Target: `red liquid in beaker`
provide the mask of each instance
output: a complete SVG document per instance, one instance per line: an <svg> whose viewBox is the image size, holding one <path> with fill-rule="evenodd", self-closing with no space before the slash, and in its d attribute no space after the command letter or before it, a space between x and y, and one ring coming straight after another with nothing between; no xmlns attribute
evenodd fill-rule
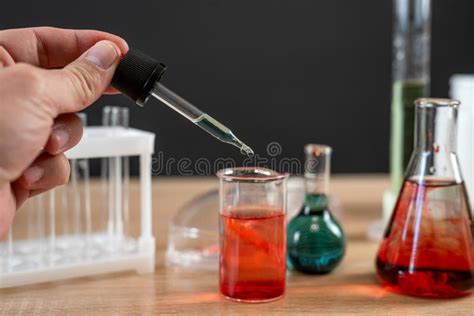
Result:
<svg viewBox="0 0 474 316"><path fill-rule="evenodd" d="M423 183L418 183L410 181L405 182L378 254L376 265L378 274L383 284L389 288L402 293L415 296L445 298L463 296L469 294L474 284L474 247L471 215L466 193L463 184L436 180L428 180Z"/></svg>
<svg viewBox="0 0 474 316"><path fill-rule="evenodd" d="M246 211L242 208L225 211L221 215L221 227L220 282L221 293L227 297L238 300L255 301L262 301L274 299L283 295L285 288L286 260L286 245L285 216L283 210L271 210L255 207Z"/></svg>

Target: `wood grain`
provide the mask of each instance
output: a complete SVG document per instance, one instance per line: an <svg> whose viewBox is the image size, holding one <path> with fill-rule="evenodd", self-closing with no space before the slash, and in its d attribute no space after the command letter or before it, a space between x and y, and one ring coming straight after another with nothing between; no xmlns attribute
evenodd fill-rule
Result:
<svg viewBox="0 0 474 316"><path fill-rule="evenodd" d="M179 315L198 314L210 315L219 314L319 314L323 315L334 314L421 315L474 315L474 296L451 300L439 300L412 298L391 293L380 287L375 275L374 262L377 244L366 239L366 229L381 213L381 196L388 183L387 178L382 176L337 176L332 180L332 194L339 199L342 209L341 220L348 236L348 246L346 255L340 267L330 274L322 276L309 276L296 273L288 273L286 297L278 301L264 304L244 304L228 301L218 294L216 272L199 272L164 268L163 259L167 236L167 224L173 212L194 196L217 186L217 181L212 178L162 178L155 181L153 191L154 223L154 233L157 238L157 266L154 274L140 275L130 272L86 278L0 290L0 315L23 314L91 315L112 314L175 314ZM132 184L132 200L138 198L136 184Z"/></svg>

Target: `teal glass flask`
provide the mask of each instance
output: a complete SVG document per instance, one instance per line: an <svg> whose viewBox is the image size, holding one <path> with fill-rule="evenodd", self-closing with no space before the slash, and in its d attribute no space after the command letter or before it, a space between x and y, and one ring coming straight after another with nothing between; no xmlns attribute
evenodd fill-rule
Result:
<svg viewBox="0 0 474 316"><path fill-rule="evenodd" d="M311 144L305 146L306 159L305 164L305 201L298 215L291 220L287 229L287 262L289 268L308 274L322 274L330 272L339 264L345 254L345 236L341 226L328 208L331 152L331 146Z"/></svg>

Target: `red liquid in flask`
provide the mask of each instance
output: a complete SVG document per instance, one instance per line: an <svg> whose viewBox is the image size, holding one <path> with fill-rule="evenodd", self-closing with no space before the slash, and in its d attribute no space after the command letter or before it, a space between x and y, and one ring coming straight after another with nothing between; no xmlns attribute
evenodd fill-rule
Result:
<svg viewBox="0 0 474 316"><path fill-rule="evenodd" d="M473 225L470 208L465 189L463 184L439 180L428 180L421 183L407 180L404 184L378 254L376 265L378 274L384 285L391 289L405 294L424 297L445 298L464 296L470 293L474 284L474 258Z"/></svg>
<svg viewBox="0 0 474 316"><path fill-rule="evenodd" d="M226 210L221 215L221 234L220 275L220 291L225 296L236 300L253 301L265 301L275 299L283 295L285 288L286 262L286 243L285 216L282 209L274 210L252 206L250 210L242 208Z"/></svg>

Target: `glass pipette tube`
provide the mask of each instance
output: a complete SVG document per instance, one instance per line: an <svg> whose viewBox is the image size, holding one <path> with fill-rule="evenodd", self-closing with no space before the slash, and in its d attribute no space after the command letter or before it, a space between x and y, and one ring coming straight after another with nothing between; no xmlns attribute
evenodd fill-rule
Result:
<svg viewBox="0 0 474 316"><path fill-rule="evenodd" d="M250 156L254 154L253 150L235 136L231 130L215 119L197 108L189 102L158 82L156 82L150 94L159 100L210 134L221 141L235 146L241 150L241 153Z"/></svg>
<svg viewBox="0 0 474 316"><path fill-rule="evenodd" d="M159 82L166 68L166 66L136 49L130 48L118 65L111 83L113 87L120 91L135 101L138 105L143 106L151 95L170 107L216 138L221 141L235 146L240 149L241 153L250 156L254 154L253 150L234 135L231 130L207 114L203 112Z"/></svg>

